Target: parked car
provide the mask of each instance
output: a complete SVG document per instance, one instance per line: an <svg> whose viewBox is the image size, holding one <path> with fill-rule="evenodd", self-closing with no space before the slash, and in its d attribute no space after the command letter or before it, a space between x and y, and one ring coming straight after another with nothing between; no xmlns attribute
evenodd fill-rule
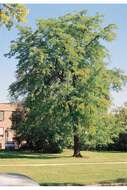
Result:
<svg viewBox="0 0 127 190"><path fill-rule="evenodd" d="M9 141L5 143L5 150L14 150L18 149L17 143L14 141Z"/></svg>

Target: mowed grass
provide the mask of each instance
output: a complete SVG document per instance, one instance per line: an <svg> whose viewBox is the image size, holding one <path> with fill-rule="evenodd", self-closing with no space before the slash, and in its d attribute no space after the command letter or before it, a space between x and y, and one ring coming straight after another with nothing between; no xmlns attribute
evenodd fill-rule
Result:
<svg viewBox="0 0 127 190"><path fill-rule="evenodd" d="M94 152L84 151L82 152L83 158L72 158L72 150L66 150L60 154L46 154L36 153L12 152L8 152L0 151L0 172L18 173L27 175L32 178L36 181L41 185L93 185L97 184L102 185L114 185L116 184L127 185L127 153L115 152ZM47 164L39 166L34 165L35 164ZM81 163L81 165L76 165L77 163ZM54 165L56 164L64 164L62 165ZM27 164L24 166L21 164ZM33 167L32 165L29 164L33 164Z"/></svg>

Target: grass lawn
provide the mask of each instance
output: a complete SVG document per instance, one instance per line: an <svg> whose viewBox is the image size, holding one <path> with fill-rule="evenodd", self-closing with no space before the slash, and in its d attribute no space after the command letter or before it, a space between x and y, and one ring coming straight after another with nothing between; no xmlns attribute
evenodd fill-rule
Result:
<svg viewBox="0 0 127 190"><path fill-rule="evenodd" d="M103 185L120 184L127 184L127 153L115 152L93 152L85 151L87 152L82 151L83 158L72 158L72 150L66 150L60 154L48 154L34 153L12 152L8 152L0 151L0 172L8 172L19 173L27 175L31 177L41 185L90 185L99 184ZM38 166L35 164L46 164ZM80 162L82 164L75 165ZM124 161L126 163L120 163ZM24 163L27 166L23 166ZM62 164L60 165L54 165L56 164Z"/></svg>

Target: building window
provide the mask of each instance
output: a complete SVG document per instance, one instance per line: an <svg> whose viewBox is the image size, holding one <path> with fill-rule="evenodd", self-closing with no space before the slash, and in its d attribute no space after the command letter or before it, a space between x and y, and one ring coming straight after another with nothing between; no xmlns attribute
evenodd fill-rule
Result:
<svg viewBox="0 0 127 190"><path fill-rule="evenodd" d="M4 128L1 127L0 130L0 136L4 136Z"/></svg>
<svg viewBox="0 0 127 190"><path fill-rule="evenodd" d="M0 121L3 121L4 119L4 112L2 111L0 111Z"/></svg>

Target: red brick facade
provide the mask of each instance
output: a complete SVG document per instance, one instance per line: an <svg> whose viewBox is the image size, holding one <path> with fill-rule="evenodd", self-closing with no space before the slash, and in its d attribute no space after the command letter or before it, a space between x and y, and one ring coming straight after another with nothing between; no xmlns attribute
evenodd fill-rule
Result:
<svg viewBox="0 0 127 190"><path fill-rule="evenodd" d="M11 119L12 115L13 112L17 110L16 109L17 105L16 104L4 103L0 103L0 149L5 149L5 143L7 143L9 141L13 141L14 135L15 137L14 131L10 128L12 127L12 123Z"/></svg>

